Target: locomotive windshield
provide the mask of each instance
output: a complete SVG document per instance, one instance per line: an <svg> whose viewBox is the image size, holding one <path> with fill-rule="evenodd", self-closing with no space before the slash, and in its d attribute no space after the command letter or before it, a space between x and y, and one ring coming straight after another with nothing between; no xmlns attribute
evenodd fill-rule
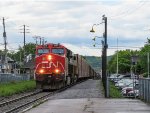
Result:
<svg viewBox="0 0 150 113"><path fill-rule="evenodd" d="M49 53L49 49L47 48L43 48L45 49L42 48L40 49L38 49L38 55L40 55L44 54Z"/></svg>
<svg viewBox="0 0 150 113"><path fill-rule="evenodd" d="M52 53L62 55L64 55L64 49L62 48L53 48L52 51Z"/></svg>

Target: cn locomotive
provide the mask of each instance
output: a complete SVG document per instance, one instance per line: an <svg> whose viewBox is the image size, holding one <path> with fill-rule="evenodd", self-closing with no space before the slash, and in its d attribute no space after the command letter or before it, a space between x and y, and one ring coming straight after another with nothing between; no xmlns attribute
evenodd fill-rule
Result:
<svg viewBox="0 0 150 113"><path fill-rule="evenodd" d="M44 89L60 89L60 88L75 82L80 79L91 78L96 74L95 72L82 56L78 54L73 54L73 52L64 46L60 44L54 44L51 43L43 45L38 45L36 48L35 68L34 74L35 76L36 84L37 88Z"/></svg>

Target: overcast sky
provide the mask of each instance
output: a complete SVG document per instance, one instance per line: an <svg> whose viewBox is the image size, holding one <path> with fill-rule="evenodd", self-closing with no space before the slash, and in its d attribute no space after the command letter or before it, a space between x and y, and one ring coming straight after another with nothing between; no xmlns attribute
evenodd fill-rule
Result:
<svg viewBox="0 0 150 113"><path fill-rule="evenodd" d="M63 44L71 50L76 53L84 55L88 55L101 56L101 46L102 48L101 42L102 38L97 38L95 42L91 40L95 36L101 37L104 32L104 24L99 25L94 27L96 33L90 33L91 28L93 24L97 24L102 22L102 17L103 13L108 19L108 46L109 46L107 55L112 55L116 51L117 41L118 37L118 49L138 49L144 45L147 39L150 35L150 2L145 0L141 1L135 0L113 0L107 1L103 0L103 1L86 0L78 1L80 0L73 1L65 0L67 1L59 0L58 1L44 0L0 0L0 16L1 20L0 29L0 48L4 50L4 45L1 45L4 43L2 35L3 34L2 17L5 17L6 31L7 35L8 49L11 50L16 50L19 45L23 47L23 34L19 33L23 27L22 25L27 25L30 33L26 33L26 41L27 43L36 41L32 37L36 35L38 36L45 37L45 40L50 43L59 43ZM93 44L96 43L96 47L94 49Z"/></svg>

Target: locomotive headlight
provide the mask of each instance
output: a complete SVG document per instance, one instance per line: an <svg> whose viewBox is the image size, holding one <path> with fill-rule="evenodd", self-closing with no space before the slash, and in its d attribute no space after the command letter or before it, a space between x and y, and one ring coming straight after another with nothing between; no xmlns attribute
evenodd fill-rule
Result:
<svg viewBox="0 0 150 113"><path fill-rule="evenodd" d="M40 69L39 72L40 74L44 73L44 69Z"/></svg>
<svg viewBox="0 0 150 113"><path fill-rule="evenodd" d="M55 73L58 73L56 74L60 73L60 70L59 69L55 69Z"/></svg>
<svg viewBox="0 0 150 113"><path fill-rule="evenodd" d="M49 61L53 58L52 57L51 55L48 55L48 59Z"/></svg>

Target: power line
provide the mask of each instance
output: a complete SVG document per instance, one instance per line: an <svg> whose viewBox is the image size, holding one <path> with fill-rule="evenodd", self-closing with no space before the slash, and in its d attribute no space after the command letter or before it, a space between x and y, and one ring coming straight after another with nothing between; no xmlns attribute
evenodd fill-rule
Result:
<svg viewBox="0 0 150 113"><path fill-rule="evenodd" d="M24 25L23 24L23 29L19 29L24 31L19 33L23 33L24 37L24 46L25 48L26 41L25 37L26 35L24 34L29 33L31 33L26 31L30 30L25 28L30 26Z"/></svg>
<svg viewBox="0 0 150 113"><path fill-rule="evenodd" d="M142 5L140 2L141 5L140 6L136 8L131 8L133 9L129 8L125 11L118 15L114 16L113 15L110 19L112 20L114 17L114 19L120 17L121 16L125 16L132 12L136 11L136 9L138 9L146 3L144 1Z"/></svg>
<svg viewBox="0 0 150 113"><path fill-rule="evenodd" d="M31 33L27 31L30 30L25 28L30 26L24 25L23 24L23 29L19 29L24 31L19 33L23 33L24 39L24 59L26 55L25 51L26 52L25 46L26 44L26 36L25 38L26 34L27 33Z"/></svg>
<svg viewBox="0 0 150 113"><path fill-rule="evenodd" d="M140 47L136 46L109 46L112 47L118 47L122 48L120 47L129 48L142 48L139 46Z"/></svg>
<svg viewBox="0 0 150 113"><path fill-rule="evenodd" d="M144 2L139 2L140 5L138 7L134 8L130 9L132 8L129 8L125 11L120 14L115 16L111 16L109 20L115 20L116 18L123 17L127 16L135 11L136 11L143 7L147 1L142 1Z"/></svg>
<svg viewBox="0 0 150 113"><path fill-rule="evenodd" d="M109 46L108 48L116 48L117 50L117 47L120 48L142 48L142 46Z"/></svg>

